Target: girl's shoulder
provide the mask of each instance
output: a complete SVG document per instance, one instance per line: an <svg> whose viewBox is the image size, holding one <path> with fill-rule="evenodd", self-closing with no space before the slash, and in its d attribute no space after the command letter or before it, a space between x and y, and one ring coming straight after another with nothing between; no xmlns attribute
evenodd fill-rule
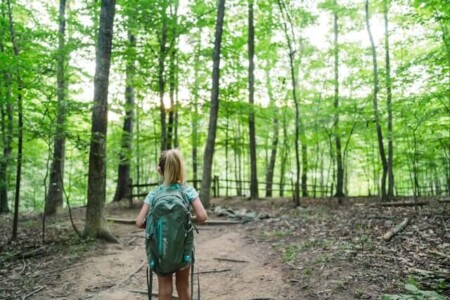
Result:
<svg viewBox="0 0 450 300"><path fill-rule="evenodd" d="M156 194L160 193L164 189L162 185L158 185L158 186L151 190L147 195L144 201L148 204L150 205L152 202Z"/></svg>
<svg viewBox="0 0 450 300"><path fill-rule="evenodd" d="M199 195L195 188L185 183L183 183L180 187L183 191L187 197L189 201L190 202L191 202L197 198L198 198Z"/></svg>

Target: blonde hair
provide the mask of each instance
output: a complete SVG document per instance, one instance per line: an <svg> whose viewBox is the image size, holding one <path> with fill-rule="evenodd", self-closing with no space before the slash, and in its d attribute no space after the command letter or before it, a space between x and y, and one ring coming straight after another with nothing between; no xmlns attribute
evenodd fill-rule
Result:
<svg viewBox="0 0 450 300"><path fill-rule="evenodd" d="M181 153L178 149L171 149L162 152L159 159L159 165L160 171L164 178L163 185L169 185L173 183L185 183L186 179L186 175L185 170L184 161L183 157Z"/></svg>

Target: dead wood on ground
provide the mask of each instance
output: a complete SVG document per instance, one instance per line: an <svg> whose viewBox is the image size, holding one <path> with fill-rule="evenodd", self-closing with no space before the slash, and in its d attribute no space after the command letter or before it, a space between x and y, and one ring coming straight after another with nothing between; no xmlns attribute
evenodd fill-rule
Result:
<svg viewBox="0 0 450 300"><path fill-rule="evenodd" d="M413 201L409 201L407 202L384 202L379 204L380 206L387 207L400 207L417 206L423 206L428 204L428 202L422 201L415 202Z"/></svg>
<svg viewBox="0 0 450 300"><path fill-rule="evenodd" d="M407 217L398 225L384 234L382 238L384 239L382 240L388 241L395 235L401 231L407 226L410 221L410 219L411 218Z"/></svg>

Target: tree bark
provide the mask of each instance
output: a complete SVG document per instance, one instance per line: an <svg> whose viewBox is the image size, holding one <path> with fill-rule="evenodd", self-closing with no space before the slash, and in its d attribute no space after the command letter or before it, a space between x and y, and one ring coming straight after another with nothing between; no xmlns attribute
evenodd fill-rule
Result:
<svg viewBox="0 0 450 300"><path fill-rule="evenodd" d="M22 93L23 89L23 85L20 68L17 65L16 70L17 82L17 102L18 124L18 139L17 152L16 175L15 198L14 209L14 213L12 235L11 240L15 240L17 237L18 220L18 216L20 197L20 188L21 182L22 164L23 142L23 97ZM14 24L11 6L11 1L7 0L8 13L9 23L10 37L14 52L14 55L17 59L20 56L19 49L16 39L16 33L14 28Z"/></svg>
<svg viewBox="0 0 450 300"><path fill-rule="evenodd" d="M373 102L374 116L376 127L378 143L379 152L382 164L382 169L381 192L381 197L382 201L386 201L387 197L386 188L387 168L388 169L385 151L384 147L382 130L380 122L378 106L378 98L377 100L379 85L377 61L375 45L371 31L369 19L369 0L366 0L365 5L365 11L366 25L371 45L372 56L373 64L373 73L374 79L373 86Z"/></svg>
<svg viewBox="0 0 450 300"><path fill-rule="evenodd" d="M308 148L306 144L305 138L303 135L302 139L302 143L301 147L302 151L301 156L302 154L302 174L301 178L302 192L302 196L306 197L309 196L308 187L308 171L309 167L308 160Z"/></svg>
<svg viewBox="0 0 450 300"><path fill-rule="evenodd" d="M1 123L2 145L3 149L2 153L3 155L0 160L0 213L9 213L8 196L8 188L9 184L8 180L9 176L8 171L8 167L11 159L13 132L13 109L11 93L11 81L10 74L5 72L1 74L3 78L3 83L5 87L3 96L1 93L0 95L4 100L0 106L1 112ZM5 1L2 1L1 6L2 20L6 23ZM0 53L4 53L5 49L1 39L0 42Z"/></svg>
<svg viewBox="0 0 450 300"><path fill-rule="evenodd" d="M175 134L174 136L175 130L175 112L176 108L175 99L175 91L176 87L175 76L175 57L176 53L173 48L170 53L169 64L169 92L170 106L168 115L167 134L167 144L166 149L170 149L175 146Z"/></svg>
<svg viewBox="0 0 450 300"><path fill-rule="evenodd" d="M199 76L200 60L201 38L201 30L199 30L198 38L196 47L195 51L194 62L194 76L193 99L194 99L193 108L194 110L191 116L192 132L192 157L193 179L193 185L195 189L198 189L198 127L198 121L199 113L198 109L199 93L199 88L200 80Z"/></svg>
<svg viewBox="0 0 450 300"><path fill-rule="evenodd" d="M273 183L274 173L276 161L277 151L279 136L279 121L278 108L275 106L271 83L270 70L266 68L266 84L268 92L269 102L270 107L274 110L273 125L273 134L270 157L266 175L266 197L272 197L273 195L272 191L273 187Z"/></svg>
<svg viewBox="0 0 450 300"><path fill-rule="evenodd" d="M162 24L160 41L160 49L158 59L158 80L159 88L160 106L161 140L161 151L168 149L167 127L166 122L166 111L164 103L165 83L165 61L167 49L166 47L167 39L167 22L166 7L164 4L161 9L162 13Z"/></svg>
<svg viewBox="0 0 450 300"><path fill-rule="evenodd" d="M335 7L334 8L334 77L334 107L335 111L334 118L334 133L335 137L336 159L337 170L336 171L337 178L336 187L336 192L334 196L338 198L338 203L341 204L344 196L343 186L344 182L344 172L342 154L341 139L339 125L340 116L339 109L339 47L338 40L339 32L338 23L337 0L335 0L334 3Z"/></svg>
<svg viewBox="0 0 450 300"><path fill-rule="evenodd" d="M218 5L217 19L216 23L214 48L213 57L212 87L211 94L211 101L208 134L204 153L203 170L200 197L207 208L210 206L210 193L212 166L215 144L215 140L217 124L217 120L219 105L219 89L220 67L220 57L225 7L225 0L219 0Z"/></svg>
<svg viewBox="0 0 450 300"><path fill-rule="evenodd" d="M238 197L243 195L242 182L242 146L241 142L243 138L242 137L241 128L239 118L236 123L237 123L237 126L235 131L234 142L235 164L235 171L237 184L236 191L237 189L237 193Z"/></svg>
<svg viewBox="0 0 450 300"><path fill-rule="evenodd" d="M253 4L253 0L248 0L248 46L249 68L248 82L249 86L249 102L250 106L249 123L250 159L251 174L250 187L250 199L257 199L258 197L257 163L256 148L255 116L254 111L254 51L255 53L254 44L255 35L254 32L254 19Z"/></svg>
<svg viewBox="0 0 450 300"><path fill-rule="evenodd" d="M388 123L388 153L387 170L388 176L387 201L389 201L393 198L394 194L394 185L393 162L393 125L392 102L392 85L391 80L390 53L388 20L389 4L389 0L384 0L384 12L385 34L385 49L386 71L386 83L387 101Z"/></svg>
<svg viewBox="0 0 450 300"><path fill-rule="evenodd" d="M7 127L5 117L6 119L6 114L3 103L0 107L1 113L1 130L3 150L3 155L0 160L0 213L9 213L8 200L8 194L7 196L8 188L8 164L10 157L11 150L10 146L11 144L9 141L10 138L7 132L6 127ZM2 97L6 95L1 95Z"/></svg>
<svg viewBox="0 0 450 300"><path fill-rule="evenodd" d="M284 197L284 193L285 177L287 160L289 152L288 151L290 148L288 137L288 128L286 113L286 106L283 112L283 124L282 122L283 128L283 146L281 150L280 172L280 178L279 185L280 189L279 193L280 197Z"/></svg>
<svg viewBox="0 0 450 300"><path fill-rule="evenodd" d="M13 127L13 108L10 102L11 95L10 90L10 82L9 75L5 74L5 84L7 85L6 89L7 91L4 96L7 100L5 106L2 103L1 108L1 128L2 136L3 152L3 156L0 161L0 213L9 213L8 196L8 188L9 184L8 179L8 168L11 158L12 149Z"/></svg>
<svg viewBox="0 0 450 300"><path fill-rule="evenodd" d="M65 18L66 0L60 0L59 11L58 53L57 68L57 112L56 129L54 143L53 159L51 165L50 178L48 192L46 199L45 210L45 215L52 215L56 213L58 206L62 206L63 200L64 169L65 151L65 130L66 108L66 96L67 86L65 78L65 70L66 56L67 58L65 47L65 30L66 22Z"/></svg>
<svg viewBox="0 0 450 300"><path fill-rule="evenodd" d="M96 67L94 81L94 94L89 162L88 187L88 199L86 213L86 220L84 232L84 237L101 238L111 242L118 242L116 238L105 228L103 213L105 204L106 176L106 147L108 112L108 98L109 76L110 71L114 16L115 12L115 0L102 0L97 44L96 51Z"/></svg>
<svg viewBox="0 0 450 300"><path fill-rule="evenodd" d="M278 3L283 21L284 32L288 44L289 54L290 71L292 86L293 91L292 91L295 108L295 137L294 135L295 143L296 172L296 176L294 184L294 192L293 196L294 204L297 208L301 205L300 198L300 174L301 172L300 167L299 142L300 124L300 120L299 105L297 97L297 86L298 82L295 75L294 58L295 52L292 45L291 39L289 36L287 22L284 15L286 11L284 4L282 0L278 0ZM292 22L291 25L291 32L292 30Z"/></svg>
<svg viewBox="0 0 450 300"><path fill-rule="evenodd" d="M135 56L136 40L134 35L129 28L128 31L128 45L130 54L127 58L126 67L126 77L125 98L126 102L124 107L125 109L125 116L123 126L121 142L121 149L119 156L118 177L116 190L113 201L119 201L127 197L131 194L130 183L130 176L131 172L130 159L132 151L133 131L135 96L134 85L135 71Z"/></svg>

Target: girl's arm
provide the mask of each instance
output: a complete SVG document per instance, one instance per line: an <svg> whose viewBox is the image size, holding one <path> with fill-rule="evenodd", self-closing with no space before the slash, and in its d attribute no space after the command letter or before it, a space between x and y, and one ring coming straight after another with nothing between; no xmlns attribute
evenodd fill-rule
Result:
<svg viewBox="0 0 450 300"><path fill-rule="evenodd" d="M139 228L145 228L145 220L147 216L149 210L149 206L145 201L136 219L136 226Z"/></svg>
<svg viewBox="0 0 450 300"><path fill-rule="evenodd" d="M200 223L204 223L207 219L207 214L199 197L197 197L191 204L193 208L195 215L192 219L193 222Z"/></svg>

